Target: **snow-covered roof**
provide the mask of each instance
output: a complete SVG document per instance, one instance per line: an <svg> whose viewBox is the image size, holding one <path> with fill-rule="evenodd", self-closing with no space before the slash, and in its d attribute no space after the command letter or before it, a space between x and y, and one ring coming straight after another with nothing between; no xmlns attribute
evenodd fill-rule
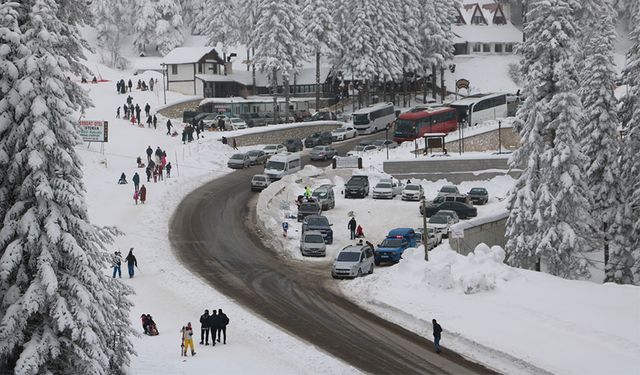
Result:
<svg viewBox="0 0 640 375"><path fill-rule="evenodd" d="M179 47L174 49L162 59L162 62L166 64L180 64L195 63L202 59L202 57L214 50L214 47Z"/></svg>
<svg viewBox="0 0 640 375"><path fill-rule="evenodd" d="M133 70L137 72L140 72L150 70L162 71L162 62L163 62L162 58L156 57L139 57L134 59Z"/></svg>
<svg viewBox="0 0 640 375"><path fill-rule="evenodd" d="M508 22L506 25L453 25L452 30L455 35L454 43L471 42L475 42L488 43L492 42L507 43L517 43L522 41L522 32L512 24Z"/></svg>
<svg viewBox="0 0 640 375"><path fill-rule="evenodd" d="M508 15L503 6L504 5L494 0L463 0L458 8L457 8L466 25L472 25L472 19L474 15L482 16L487 25L493 25L496 14L503 16L508 24Z"/></svg>
<svg viewBox="0 0 640 375"><path fill-rule="evenodd" d="M196 74L197 78L207 82L230 82L234 81L242 84L248 86L252 85L252 71L246 71L243 66L238 66L234 65L233 69L233 73L227 75L209 74ZM315 84L315 66L303 66L299 71L296 81L296 85L306 85ZM270 83L266 74L256 71L256 86L261 87L269 87ZM331 70L330 65L320 65L320 78L321 82L325 82ZM280 86L283 83L281 74L279 72L278 77L278 82ZM293 79L291 79L289 83L293 85Z"/></svg>

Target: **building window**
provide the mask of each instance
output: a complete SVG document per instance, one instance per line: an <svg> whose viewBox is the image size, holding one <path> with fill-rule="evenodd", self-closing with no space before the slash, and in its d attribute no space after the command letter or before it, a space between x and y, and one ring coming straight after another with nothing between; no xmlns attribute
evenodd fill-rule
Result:
<svg viewBox="0 0 640 375"><path fill-rule="evenodd" d="M505 52L508 53L512 53L513 51L513 45L512 43L509 43L505 44Z"/></svg>
<svg viewBox="0 0 640 375"><path fill-rule="evenodd" d="M472 20L472 24L480 25L481 24L486 24L486 23L483 17L479 15L475 16L474 16Z"/></svg>
<svg viewBox="0 0 640 375"><path fill-rule="evenodd" d="M493 23L497 25L504 25L506 24L506 20L504 16L495 16L494 19Z"/></svg>
<svg viewBox="0 0 640 375"><path fill-rule="evenodd" d="M172 75L177 75L178 73L178 68L177 64L172 64L171 67L172 73L171 71Z"/></svg>
<svg viewBox="0 0 640 375"><path fill-rule="evenodd" d="M497 53L502 53L503 51L502 44L500 43L496 43L494 46L494 51Z"/></svg>
<svg viewBox="0 0 640 375"><path fill-rule="evenodd" d="M203 73L203 65L202 63L198 63L198 73L201 74Z"/></svg>
<svg viewBox="0 0 640 375"><path fill-rule="evenodd" d="M474 43L473 46L473 52L480 52L481 50L481 43Z"/></svg>
<svg viewBox="0 0 640 375"><path fill-rule="evenodd" d="M483 45L483 52L491 52L491 45L486 43L484 44Z"/></svg>

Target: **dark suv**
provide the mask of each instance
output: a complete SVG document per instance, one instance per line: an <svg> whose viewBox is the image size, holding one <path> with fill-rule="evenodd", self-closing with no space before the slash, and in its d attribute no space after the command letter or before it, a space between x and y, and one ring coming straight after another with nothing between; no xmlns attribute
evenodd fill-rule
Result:
<svg viewBox="0 0 640 375"><path fill-rule="evenodd" d="M305 148L311 148L320 145L328 145L332 143L332 136L330 132L316 132L306 138L304 144Z"/></svg>
<svg viewBox="0 0 640 375"><path fill-rule="evenodd" d="M450 210L455 211L460 219L464 219L477 216L477 208L470 204L461 202L453 201L446 201L436 205L432 204L426 205L426 216L429 217L436 214L440 210ZM420 213L423 214L423 209L421 204L420 207Z"/></svg>
<svg viewBox="0 0 640 375"><path fill-rule="evenodd" d="M298 222L302 222L305 217L311 215L320 215L322 211L320 204L317 202L312 201L310 202L305 202L301 204L298 208L297 219Z"/></svg>
<svg viewBox="0 0 640 375"><path fill-rule="evenodd" d="M368 176L352 176L350 180L345 184L345 188L344 193L346 198L358 197L363 198L369 195L369 183Z"/></svg>
<svg viewBox="0 0 640 375"><path fill-rule="evenodd" d="M310 215L303 218L302 229L303 234L306 230L320 231L324 239L325 243L332 244L333 240L333 232L331 227L332 225L325 216L319 215Z"/></svg>
<svg viewBox="0 0 640 375"><path fill-rule="evenodd" d="M244 114L240 114L240 118L244 120L247 124L247 126L252 127L261 126L265 126L266 124L266 119L261 116L257 113L242 113Z"/></svg>
<svg viewBox="0 0 640 375"><path fill-rule="evenodd" d="M286 147L288 152L295 152L302 151L303 149L303 144L301 140L299 139L286 139L282 144Z"/></svg>

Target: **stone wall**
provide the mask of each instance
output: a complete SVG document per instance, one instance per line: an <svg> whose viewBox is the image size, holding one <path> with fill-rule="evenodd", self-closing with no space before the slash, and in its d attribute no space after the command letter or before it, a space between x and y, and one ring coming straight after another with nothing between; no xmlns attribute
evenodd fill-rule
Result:
<svg viewBox="0 0 640 375"><path fill-rule="evenodd" d="M228 140L229 144L232 144L234 138L237 146L247 146L261 144L279 144L290 138L295 138L302 139L316 132L327 131L331 131L339 127L341 125L336 122L328 122L323 124L321 123L312 125L303 123L290 124L286 126L279 125L271 130L261 132L245 134L234 137L229 137ZM255 128L262 130L263 128ZM268 126L267 129L271 127L272 126Z"/></svg>
<svg viewBox="0 0 640 375"><path fill-rule="evenodd" d="M437 181L441 179L446 179L452 183L457 184L463 181L476 180L487 180L496 176L508 174L514 177L520 176L520 170L509 170L508 163L508 155L501 157L473 158L469 159L461 159L449 157L440 157L434 158L421 156L420 158L414 160L396 161L387 161L383 162L383 169L385 173L389 174L398 179L424 179L432 181Z"/></svg>
<svg viewBox="0 0 640 375"><path fill-rule="evenodd" d="M489 220L485 220L475 223L474 219L467 221L463 221L455 225L463 231L463 238L450 238L449 242L452 249L463 255L466 255L473 251L478 244L483 243L489 246L493 246L497 245L504 248L506 244L506 224L508 213L505 212Z"/></svg>
<svg viewBox="0 0 640 375"><path fill-rule="evenodd" d="M194 99L172 105L162 107L157 111L163 116L173 119L179 119L182 121L184 111L197 111L199 104L202 100L202 98Z"/></svg>
<svg viewBox="0 0 640 375"><path fill-rule="evenodd" d="M489 151L497 151L499 143L498 140L498 129L496 129L491 131L467 137L464 140L464 151L469 152L476 151L480 152ZM519 135L513 131L513 129L509 127L501 128L501 142L503 151L507 150L512 151L519 147L520 139ZM455 141L447 142L445 147L449 153L458 153L458 142L456 139Z"/></svg>

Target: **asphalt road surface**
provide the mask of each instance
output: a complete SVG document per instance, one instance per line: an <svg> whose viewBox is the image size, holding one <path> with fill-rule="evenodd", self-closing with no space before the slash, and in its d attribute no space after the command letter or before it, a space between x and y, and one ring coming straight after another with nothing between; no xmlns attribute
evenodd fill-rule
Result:
<svg viewBox="0 0 640 375"><path fill-rule="evenodd" d="M286 259L264 245L255 223L255 193L250 192L250 180L253 174L261 173L261 166L231 173L208 183L186 196L174 213L170 223L170 240L176 256L188 269L206 279L212 286L280 327L364 372L379 374L490 374L494 372L443 347L443 353L439 355L434 352L432 342L397 325L386 321L362 309L342 296L335 286L338 281L332 280L327 266ZM354 145L354 140L334 146L343 154ZM384 132L373 137L384 138Z"/></svg>

